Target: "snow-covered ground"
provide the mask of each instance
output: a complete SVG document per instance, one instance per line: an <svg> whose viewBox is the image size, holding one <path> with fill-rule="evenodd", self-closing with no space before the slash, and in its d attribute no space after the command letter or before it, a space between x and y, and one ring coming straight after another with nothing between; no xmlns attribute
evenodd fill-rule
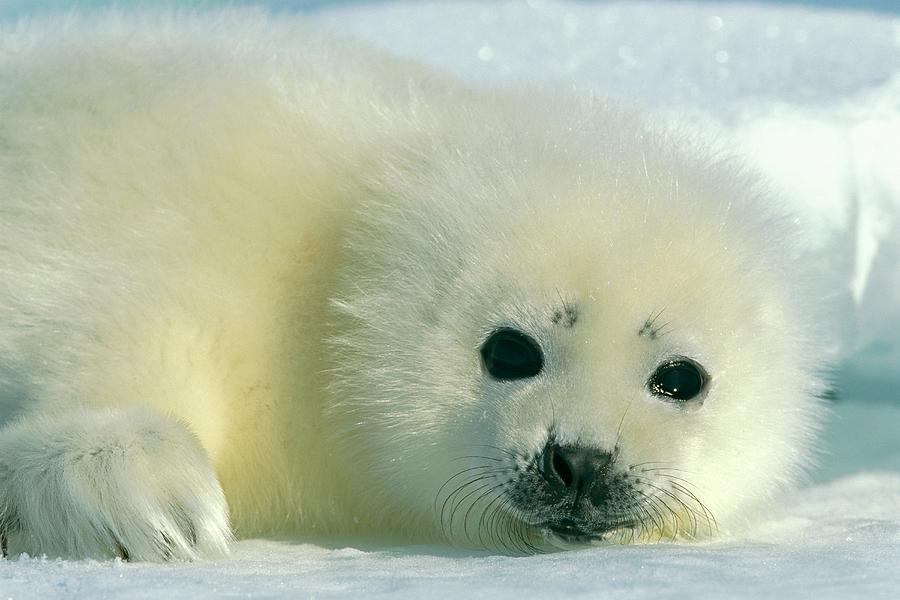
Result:
<svg viewBox="0 0 900 600"><path fill-rule="evenodd" d="M900 135L900 0L810 0L804 2L575 2L373 2L273 0L265 4L286 14L301 8L326 26L442 68L478 85L511 85L524 82L574 86L639 101L668 118L684 119L717 135L720 141L743 152L773 179L810 228L809 247L820 252L844 305L833 328L843 359L836 380L839 398L826 437L827 453L810 486L787 498L751 530L717 542L698 545L665 544L637 547L609 547L530 557L504 557L431 547L371 548L355 543L316 545L268 541L242 541L228 560L196 564L158 565L67 561L22 557L0 561L0 598L111 597L252 597L257 598L354 596L375 597L607 597L900 597ZM0 9L9 15L29 10L30 0L0 1Z"/></svg>

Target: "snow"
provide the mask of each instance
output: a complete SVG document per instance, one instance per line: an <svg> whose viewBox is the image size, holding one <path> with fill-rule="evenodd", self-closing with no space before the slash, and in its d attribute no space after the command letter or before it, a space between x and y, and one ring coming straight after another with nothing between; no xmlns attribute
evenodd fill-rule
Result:
<svg viewBox="0 0 900 600"><path fill-rule="evenodd" d="M242 541L229 559L193 564L130 564L117 561L67 561L23 556L0 561L0 598L130 597L263 598L356 596L413 598L634 597L900 597L900 343L900 142L900 1L809 0L805 2L546 2L365 2L296 0L267 2L276 11L304 10L324 25L450 72L477 85L512 85L524 82L575 87L638 101L667 118L688 121L746 155L771 178L809 228L808 246L822 256L842 306L834 333L843 359L835 380L839 397L825 438L827 453L809 486L788 497L747 531L710 543L591 548L582 551L525 557L503 557L473 551L432 547L370 547L360 541ZM14 0L0 4L5 16L32 9L30 2Z"/></svg>

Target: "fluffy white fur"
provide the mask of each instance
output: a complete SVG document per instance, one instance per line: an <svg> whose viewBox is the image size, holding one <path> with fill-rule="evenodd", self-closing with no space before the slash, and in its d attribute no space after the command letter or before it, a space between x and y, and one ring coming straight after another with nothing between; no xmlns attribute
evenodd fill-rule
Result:
<svg viewBox="0 0 900 600"><path fill-rule="evenodd" d="M617 463L632 471L657 460L681 480L645 472L643 494L656 500L635 540L727 530L752 506L794 481L809 462L810 441L820 417L813 328L800 298L790 242L792 224L776 217L753 175L594 97L469 90L362 46L325 39L291 18L242 11L204 14L146 13L40 19L0 34L0 374L7 420L0 432L0 525L12 551L147 559L192 558L224 553L232 535L303 532L366 535L421 541L445 539L509 548L509 541L548 544L502 496L517 466L540 449L552 428L559 440L619 448ZM496 382L484 373L478 349L490 331L503 325L521 328L541 344L547 358L543 374L527 381ZM690 356L706 366L711 382L703 404L684 408L651 395L646 383L657 364L673 356ZM484 475L489 495L470 487L448 496L467 468ZM577 306L577 324L562 328L551 316ZM637 335L648 319L661 312L659 336Z"/></svg>

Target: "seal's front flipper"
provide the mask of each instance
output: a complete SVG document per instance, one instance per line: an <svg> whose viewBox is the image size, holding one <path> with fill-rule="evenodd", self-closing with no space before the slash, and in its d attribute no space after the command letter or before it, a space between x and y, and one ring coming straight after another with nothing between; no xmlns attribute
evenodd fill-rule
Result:
<svg viewBox="0 0 900 600"><path fill-rule="evenodd" d="M206 455L196 438L182 423L148 408L134 406L115 409L81 409L50 415L30 414L0 431L0 520L3 550L17 552L72 557L119 557L126 560L188 560L226 554L231 537L224 496Z"/></svg>

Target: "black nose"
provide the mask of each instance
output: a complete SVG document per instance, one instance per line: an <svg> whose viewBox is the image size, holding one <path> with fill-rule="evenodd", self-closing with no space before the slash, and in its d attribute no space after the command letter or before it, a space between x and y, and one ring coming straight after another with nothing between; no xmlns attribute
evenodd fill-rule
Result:
<svg viewBox="0 0 900 600"><path fill-rule="evenodd" d="M545 446L541 462L543 476L552 490L560 494L580 496L587 495L595 505L601 503L605 487L601 483L612 460L612 454L602 449L581 445L561 445L551 441Z"/></svg>

